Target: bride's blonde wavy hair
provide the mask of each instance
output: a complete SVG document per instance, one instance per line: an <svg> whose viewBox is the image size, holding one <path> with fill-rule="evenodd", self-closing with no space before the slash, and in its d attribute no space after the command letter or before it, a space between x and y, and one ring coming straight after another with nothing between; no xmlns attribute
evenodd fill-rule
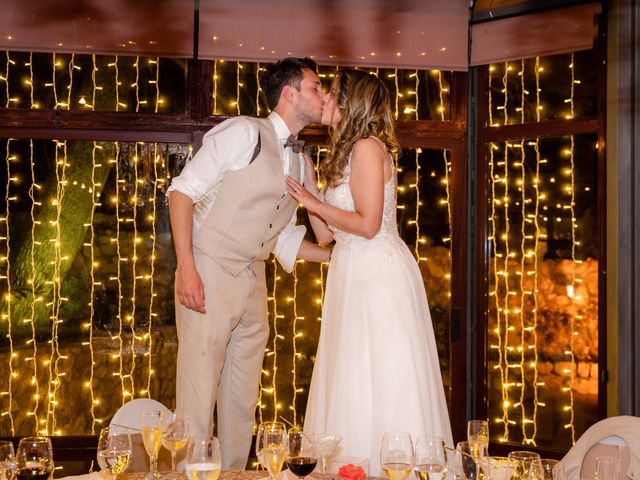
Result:
<svg viewBox="0 0 640 480"><path fill-rule="evenodd" d="M397 160L402 151L395 136L394 125L391 112L389 91L382 81L376 76L365 72L343 68L336 73L337 90L335 97L336 106L342 115L335 128L331 129L330 153L319 169L322 181L326 187L335 187L340 184L351 152L356 141L362 138L375 137L382 141L389 153Z"/></svg>

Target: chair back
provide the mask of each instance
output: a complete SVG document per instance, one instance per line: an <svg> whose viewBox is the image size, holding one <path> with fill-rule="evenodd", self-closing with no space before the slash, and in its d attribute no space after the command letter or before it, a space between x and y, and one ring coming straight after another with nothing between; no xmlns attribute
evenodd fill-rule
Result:
<svg viewBox="0 0 640 480"><path fill-rule="evenodd" d="M630 449L621 437L611 435L602 440L594 445L588 450L583 459L580 472L581 478L593 478L596 471L596 460L600 457L613 457L620 458L621 462L621 472L627 472L630 462Z"/></svg>
<svg viewBox="0 0 640 480"><path fill-rule="evenodd" d="M157 410L164 413L170 410L160 402L156 400L144 398L137 398L129 401L122 405L115 413L110 422L110 426L119 426L129 428L131 433L132 453L130 464L124 473L141 472L148 472L150 468L150 464L149 457L144 447L141 433L142 421L142 415L144 411L148 411ZM158 471L168 471L171 467L171 461L169 452L165 449L161 447L158 457Z"/></svg>

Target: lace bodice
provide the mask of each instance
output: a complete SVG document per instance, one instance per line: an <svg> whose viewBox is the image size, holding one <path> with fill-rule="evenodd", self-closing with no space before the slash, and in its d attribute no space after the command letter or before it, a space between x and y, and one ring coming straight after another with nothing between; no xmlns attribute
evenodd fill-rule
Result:
<svg viewBox="0 0 640 480"><path fill-rule="evenodd" d="M399 239L396 220L396 178L395 167L390 157L391 166L392 170L390 179L386 183L384 187L384 201L383 216L380 230L374 238L370 240L363 237L342 231L333 226L329 225L329 228L333 231L336 243L336 247L347 244L372 242L376 243L383 239ZM324 194L325 201L334 206L351 212L355 211L355 206L349 184L351 169L351 158L350 156L345 170L342 183L336 187L328 188Z"/></svg>

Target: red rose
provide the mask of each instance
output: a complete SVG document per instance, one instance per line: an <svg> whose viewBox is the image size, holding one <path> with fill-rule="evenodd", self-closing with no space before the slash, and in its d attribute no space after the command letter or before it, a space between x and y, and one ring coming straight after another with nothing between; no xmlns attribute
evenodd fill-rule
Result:
<svg viewBox="0 0 640 480"><path fill-rule="evenodd" d="M341 467L338 471L338 476L345 480L364 480L366 477L366 473L362 467L351 464L348 464Z"/></svg>

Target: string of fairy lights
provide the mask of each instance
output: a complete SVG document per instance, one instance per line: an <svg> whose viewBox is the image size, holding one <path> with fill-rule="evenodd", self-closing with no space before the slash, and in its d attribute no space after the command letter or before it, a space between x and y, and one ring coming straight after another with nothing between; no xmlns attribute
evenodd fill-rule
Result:
<svg viewBox="0 0 640 480"><path fill-rule="evenodd" d="M539 409L546 406L540 394L546 383L540 379L539 350L539 306L540 246L548 240L547 226L550 195L542 190L541 167L549 162L541 153L541 138L490 144L488 154L489 192L489 240L491 247L491 282L489 290L489 311L493 319L489 347L497 356L491 356L490 366L498 375L501 401L490 407L494 423L500 426L499 441L510 441L514 427L519 428L523 444L537 445ZM566 288L571 307L568 311L568 342L564 350L565 363L561 367L562 391L566 399L561 412L567 417L564 426L573 444L576 436L574 387L577 365L575 353L575 341L579 333L577 325L583 318L578 304L583 300L577 292L583 280L577 273L582 262L576 251L580 244L577 232L575 185L575 138L570 134L569 145L560 152L559 161L565 156L567 164L560 172L570 181L560 189L565 201L558 199L555 208L560 213L551 220L556 225L569 221L571 273ZM491 126L506 125L510 123L509 111L518 98L508 87L515 68L512 63L505 62L502 77L496 75L497 65L489 67L488 121ZM519 106L513 109L519 113L519 121L524 124L529 94L525 80L527 66L522 59L519 63ZM537 57L533 66L535 89L535 98L532 110L540 123L542 110L540 75L544 70ZM574 58L571 54L569 98L564 101L571 107L565 118L574 118L575 86L581 83L575 77ZM495 104L495 95L502 96L502 104ZM553 185L558 180L552 175L547 182ZM502 88L495 88L494 83L500 80ZM518 248L513 238L519 237ZM497 157L502 148L503 157Z"/></svg>
<svg viewBox="0 0 640 480"><path fill-rule="evenodd" d="M153 325L159 314L155 290L157 203L169 178L167 163L159 144L91 142L91 170L86 189L91 206L84 246L88 260L89 301L87 318L83 323L90 362L83 384L88 391L86 402L91 434L98 429L118 405L133 397L153 395ZM490 348L499 352L499 360L493 367L500 372L503 399L502 414L496 421L503 424L502 438L509 439L509 428L516 423L515 409L519 410L524 441L535 444L538 407L545 405L538 400L536 326L537 305L529 313L523 308L509 308L515 296L521 305L527 298L536 303L538 246L545 233L537 221L545 193L539 191L540 164L544 163L535 140L536 172L532 179L523 169L526 143L504 145L504 156L498 160L499 144L492 144L489 153L491 204L489 223L491 231L493 284L489 294L496 313L495 345ZM72 433L59 427L60 389L69 376L60 330L64 303L62 279L73 259L60 241L60 222L66 190L77 187L66 181L66 170L69 163L68 142L55 142L57 183L55 217L44 222L38 215L43 193L37 179L38 157L31 139L29 143L29 197L31 225L30 244L30 304L29 333L20 348L10 352L0 414L11 419L12 434L16 403L13 379L23 376L32 379L29 412L33 428L16 423L18 431L52 434ZM259 401L259 421L283 416L297 423L302 419L298 402L306 390L306 380L299 372L311 365L313 353L307 349L317 333L320 316L327 267L296 263L293 276L284 275L275 261L270 266L269 311L272 329L263 367ZM52 54L50 81L45 81L53 97L53 109L96 109L97 103L109 97L112 111L145 110L162 111L166 106L160 91L160 58L148 59L145 66L153 71L145 99L142 89L141 57L114 57L104 62L92 55L91 90L82 96L74 87L73 78L85 68L82 56ZM446 121L449 90L445 72L370 69L386 81L393 91L394 118L424 120L424 102L435 98L436 120ZM264 114L258 80L263 69L259 63L213 61L213 114ZM419 262L427 260L427 233L420 228L420 221L435 206L423 204L422 180L423 150L415 149L411 154L415 176L399 187L398 211L412 207L412 218L407 222L415 228L414 252ZM103 289L116 290L115 329L108 334L115 347L107 361L97 351L96 295ZM42 230L53 228L54 258L50 298L38 297L35 283L41 268L34 257ZM515 252L509 249L510 209L509 189L515 180L510 168L518 166L517 179L521 184L520 215L531 220L519 230L524 238ZM107 206L113 215L112 260L98 257L97 216ZM441 174L431 173L443 190L438 206L447 208L449 233L441 243L451 245L450 153L444 150ZM14 107L21 101L13 86L20 80L11 73L19 65L8 51L1 81L5 82L6 109ZM49 340L38 339L35 315L41 301L50 306L51 328ZM33 59L29 54L30 108L42 108L48 102L34 93L43 80L34 74ZM10 206L7 200L2 266L6 285L11 288L8 263ZM519 293L508 284L509 278L517 275L509 259L521 252ZM100 201L109 168L114 172L116 183L103 207ZM573 430L572 372L567 375L568 428ZM96 378L96 365L105 360L114 365L112 379ZM141 200L149 204L146 231L138 230ZM117 405L104 397L105 385L117 385ZM336 70L322 66L319 73L326 89ZM6 142L6 166L16 161L13 140ZM509 100L505 83L502 121L508 123ZM536 65L536 114L541 110L538 74L542 69ZM532 335L525 340L524 332L514 344L513 335L515 323ZM142 189L149 179L139 176L148 155L150 188ZM225 81L235 77L235 99L222 94L230 91ZM322 146L315 151L316 168L327 151ZM524 269L535 285L525 292ZM44 361L38 346L46 343L48 356ZM434 85L435 97L420 94L427 91L427 85ZM533 384L522 381L529 371L534 374ZM505 67L505 82L512 76L511 65ZM569 155L568 170L574 171L573 154ZM12 313L5 307L1 317L8 320ZM572 229L576 246L576 227L574 219ZM399 174L409 167L398 164ZM131 173L122 168L130 161ZM28 357L21 360L20 355L28 349ZM495 124L490 104L490 124ZM66 65L64 81L59 73ZM574 277L574 290L581 279ZM256 89L247 96L249 85ZM531 390L535 400L527 401ZM291 364L282 365L289 355ZM524 63L520 74L524 83ZM519 164L513 157L519 151ZM108 271L105 262L114 264Z"/></svg>

